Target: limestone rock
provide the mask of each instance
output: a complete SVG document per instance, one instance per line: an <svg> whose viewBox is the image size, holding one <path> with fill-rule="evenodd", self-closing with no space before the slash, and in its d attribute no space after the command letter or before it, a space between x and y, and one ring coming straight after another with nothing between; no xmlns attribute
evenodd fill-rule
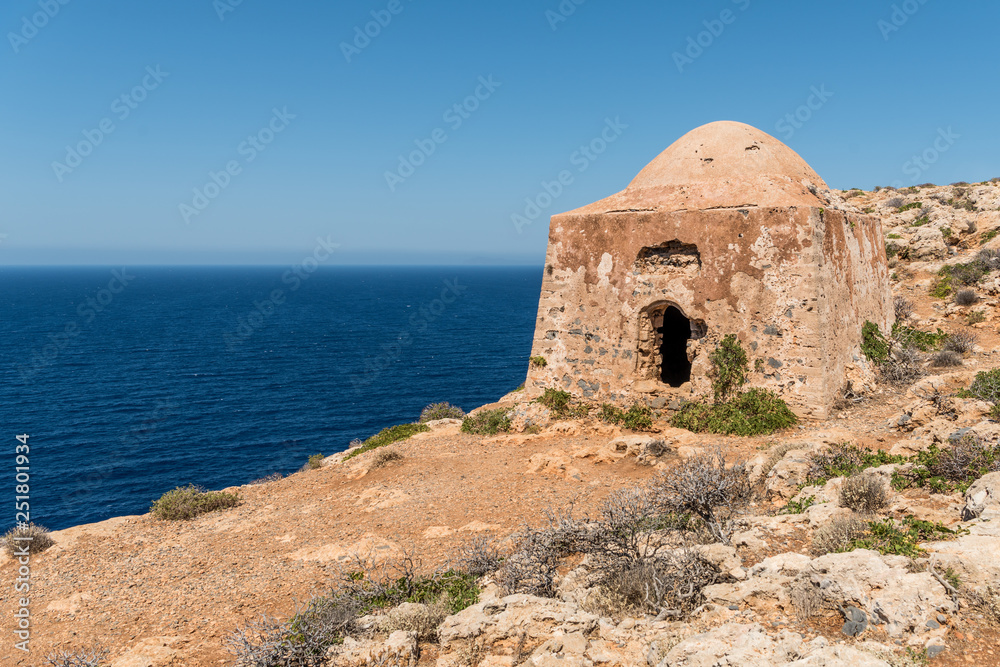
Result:
<svg viewBox="0 0 1000 667"><path fill-rule="evenodd" d="M765 485L769 495L773 497L787 500L793 497L798 491L802 484L806 482L807 476L811 466L811 457L813 453L813 448L791 449L776 463L767 474Z"/></svg>
<svg viewBox="0 0 1000 667"><path fill-rule="evenodd" d="M940 230L928 227L920 227L910 240L910 258L916 260L920 260L943 259L947 254L947 248Z"/></svg>
<svg viewBox="0 0 1000 667"><path fill-rule="evenodd" d="M572 458L563 450L556 449L548 452L534 454L529 458L526 473L531 474L556 475L564 477L568 480L582 481L582 475L580 470L572 465Z"/></svg>
<svg viewBox="0 0 1000 667"><path fill-rule="evenodd" d="M965 493L965 506L962 511L962 519L966 521L980 517L988 508L996 512L1000 512L1000 472L994 472L986 475L975 481Z"/></svg>
<svg viewBox="0 0 1000 667"><path fill-rule="evenodd" d="M416 632L396 631L384 640L374 640L358 641L347 638L342 646L331 648L327 664L331 667L367 667L375 665L382 667L416 667L419 654Z"/></svg>
<svg viewBox="0 0 1000 667"><path fill-rule="evenodd" d="M936 613L955 613L955 605L943 587L927 572L913 573L908 570L908 559L900 556L882 556L869 550L857 550L847 553L828 554L815 559L799 554L784 554L766 559L749 570L749 579L732 584L718 584L704 589L708 600L717 604L746 606L760 613L773 613L776 609L788 615L795 611L790 595L793 585L813 586L817 594L832 608L845 608L853 606L865 612L871 623L882 626L890 636L897 637L907 633L923 634L928 631L925 622Z"/></svg>
<svg viewBox="0 0 1000 667"><path fill-rule="evenodd" d="M826 638L820 637L806 643L798 633L783 630L775 637L769 636L760 624L750 625L731 623L684 640L670 650L657 667L716 667L720 665L738 665L742 667L770 667L774 665L786 665L798 667L889 667L889 663L870 653L851 646L829 646ZM886 646L874 645L886 653L892 653Z"/></svg>
<svg viewBox="0 0 1000 667"><path fill-rule="evenodd" d="M439 639L444 648L459 640L480 639L486 646L517 636L522 632L527 632L530 638L549 637L577 632L587 634L597 627L598 617L581 609L577 604L553 599L517 594L498 599L481 602L445 619L439 630Z"/></svg>

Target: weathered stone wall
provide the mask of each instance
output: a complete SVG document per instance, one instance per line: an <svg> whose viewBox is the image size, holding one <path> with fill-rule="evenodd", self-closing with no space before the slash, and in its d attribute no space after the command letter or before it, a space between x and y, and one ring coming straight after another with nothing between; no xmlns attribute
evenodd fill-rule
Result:
<svg viewBox="0 0 1000 667"><path fill-rule="evenodd" d="M605 213L572 213L553 216L532 354L546 357L547 366L530 370L526 386L529 395L541 393L543 387L559 387L585 398L620 401L643 399L658 407L674 397L689 398L710 393L708 354L725 334L737 333L751 360L751 383L777 390L800 415L823 417L844 383L844 371L859 343L861 323L870 318L885 327L890 309L886 263L877 221L871 218L808 207L746 208L668 212L631 210ZM704 337L689 343L693 381L675 390L659 381L657 367L640 353L648 348L651 328L643 311L659 304L676 305L688 318L703 325Z"/></svg>

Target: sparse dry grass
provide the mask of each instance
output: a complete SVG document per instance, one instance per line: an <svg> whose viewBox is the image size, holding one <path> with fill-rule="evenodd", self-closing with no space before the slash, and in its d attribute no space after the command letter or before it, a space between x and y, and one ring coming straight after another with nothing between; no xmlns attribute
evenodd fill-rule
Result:
<svg viewBox="0 0 1000 667"><path fill-rule="evenodd" d="M841 505L861 514L871 515L885 510L890 505L890 494L885 484L880 477L874 474L864 472L846 478L841 488L839 498Z"/></svg>
<svg viewBox="0 0 1000 667"><path fill-rule="evenodd" d="M33 523L28 524L10 529L3 537L3 543L7 553L13 557L17 553L21 553L26 544L29 554L41 553L50 547L55 543L50 536L47 528ZM31 538L30 540L17 538Z"/></svg>
<svg viewBox="0 0 1000 667"><path fill-rule="evenodd" d="M372 459L371 468L381 468L394 462L403 460L404 456L397 450L393 448L382 448L375 453Z"/></svg>
<svg viewBox="0 0 1000 667"><path fill-rule="evenodd" d="M828 524L821 527L814 532L810 549L814 556L819 556L840 551L848 547L851 543L867 534L868 530L868 522L853 514L849 516L835 518Z"/></svg>

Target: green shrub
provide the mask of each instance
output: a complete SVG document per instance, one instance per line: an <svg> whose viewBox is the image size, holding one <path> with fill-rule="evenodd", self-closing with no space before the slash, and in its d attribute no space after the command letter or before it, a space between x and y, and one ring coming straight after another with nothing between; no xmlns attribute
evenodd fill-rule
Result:
<svg viewBox="0 0 1000 667"><path fill-rule="evenodd" d="M816 498L814 495L809 495L799 500L789 500L787 504L778 510L776 514L783 515L796 515L803 514L810 507L816 504L815 502Z"/></svg>
<svg viewBox="0 0 1000 667"><path fill-rule="evenodd" d="M940 275L931 286L929 293L930 296L943 299L948 297L952 291L952 277L949 275Z"/></svg>
<svg viewBox="0 0 1000 667"><path fill-rule="evenodd" d="M922 208L923 205L922 202L915 202L913 203L907 204L899 207L898 210L900 212L905 212L905 211L917 208Z"/></svg>
<svg viewBox="0 0 1000 667"><path fill-rule="evenodd" d="M918 544L923 541L947 539L957 536L957 531L948 528L939 523L922 520L907 515L898 523L888 518L869 522L865 534L852 540L838 550L844 552L860 549L874 550L884 555L901 555L914 558L925 552Z"/></svg>
<svg viewBox="0 0 1000 667"><path fill-rule="evenodd" d="M938 273L938 279L932 287L930 295L939 298L947 298L957 286L971 287L977 285L991 270L991 263L980 256L970 262L943 266Z"/></svg>
<svg viewBox="0 0 1000 667"><path fill-rule="evenodd" d="M482 410L475 414L465 417L461 428L462 432L480 435L495 435L501 432L508 432L511 428L511 422L509 418L509 410L504 408L498 408L493 410Z"/></svg>
<svg viewBox="0 0 1000 667"><path fill-rule="evenodd" d="M535 400L540 403L551 411L555 415L561 415L567 412L573 396L568 392L551 388L546 388L542 396Z"/></svg>
<svg viewBox="0 0 1000 667"><path fill-rule="evenodd" d="M572 395L568 392L551 388L546 388L542 396L535 400L546 407L551 411L552 416L558 419L580 417L585 417L589 411L586 405L572 405Z"/></svg>
<svg viewBox="0 0 1000 667"><path fill-rule="evenodd" d="M230 493L219 491L207 491L194 485L189 485L185 487L178 487L168 492L152 503L150 511L155 518L166 520L189 520L199 515L218 510L234 507L239 503L239 496L235 493Z"/></svg>
<svg viewBox="0 0 1000 667"><path fill-rule="evenodd" d="M1000 234L1000 229L992 229L985 233L982 237L980 241L980 245L983 245L991 240L996 237L999 232Z"/></svg>
<svg viewBox="0 0 1000 667"><path fill-rule="evenodd" d="M899 455L891 455L885 451L858 447L849 443L833 444L825 451L812 457L807 478L810 483L820 485L835 477L849 477L868 469L890 464L901 464L907 461L906 457Z"/></svg>
<svg viewBox="0 0 1000 667"><path fill-rule="evenodd" d="M980 310L976 310L974 311L970 311L967 316L966 319L967 324L971 326L977 324L984 322L986 320L986 316L984 312Z"/></svg>
<svg viewBox="0 0 1000 667"><path fill-rule="evenodd" d="M996 404L1000 399L1000 368L996 368L988 371L981 371L977 373L969 389L958 392L959 397L964 398L974 398Z"/></svg>
<svg viewBox="0 0 1000 667"><path fill-rule="evenodd" d="M342 582L337 595L342 599L346 599L357 609L359 614L369 614L376 610L392 608L403 603L432 604L443 603L453 615L478 602L479 592L476 576L454 570L449 570L426 575L418 574L407 568L403 568L393 575L383 571L357 571L349 573Z"/></svg>
<svg viewBox="0 0 1000 667"><path fill-rule="evenodd" d="M637 403L631 406L623 415L622 424L625 428L640 431L650 430L652 427L652 411L648 406Z"/></svg>
<svg viewBox="0 0 1000 667"><path fill-rule="evenodd" d="M936 332L925 332L906 326L902 326L897 323L892 328L892 338L903 348L914 347L924 352L939 349L948 338L948 334L939 328Z"/></svg>
<svg viewBox="0 0 1000 667"><path fill-rule="evenodd" d="M748 381L749 369L749 362L745 351L735 334L727 334L709 357L712 364L713 388L715 402L721 402L726 400L741 388Z"/></svg>
<svg viewBox="0 0 1000 667"><path fill-rule="evenodd" d="M1000 444L988 443L974 436L967 435L952 442L950 448L940 448L935 442L926 450L919 452L910 459L914 466L906 473L897 472L893 479L893 486L898 489L914 486L928 488L932 491L942 493L957 491L964 492L974 481L987 474L1000 471Z"/></svg>
<svg viewBox="0 0 1000 667"><path fill-rule="evenodd" d="M346 461L368 451L394 443L408 438L418 433L425 432L429 432L430 428L424 424L414 423L398 425L386 428L363 442L361 446L353 449L342 459Z"/></svg>
<svg viewBox="0 0 1000 667"><path fill-rule="evenodd" d="M890 239L900 239L903 237L902 236L898 234L890 233L891 234L887 234L887 238Z"/></svg>
<svg viewBox="0 0 1000 667"><path fill-rule="evenodd" d="M652 429L653 411L647 406L640 403L633 404L627 411L611 404L606 403L601 406L599 417L604 422L620 425L632 430L643 431Z"/></svg>
<svg viewBox="0 0 1000 667"><path fill-rule="evenodd" d="M687 402L670 420L672 426L689 430L696 433L705 432L727 435L752 436L768 434L780 429L789 427L797 423L798 419L783 400L771 391L759 388L752 388L723 403L708 404L697 402Z"/></svg>
<svg viewBox="0 0 1000 667"><path fill-rule="evenodd" d="M875 363L883 363L889 359L889 343L880 330L877 324L866 320L862 328L862 339L861 350L864 356L869 360Z"/></svg>
<svg viewBox="0 0 1000 667"><path fill-rule="evenodd" d="M529 360L530 365L535 367L542 368L547 367L547 360L542 356L531 356Z"/></svg>
<svg viewBox="0 0 1000 667"><path fill-rule="evenodd" d="M748 436L766 434L797 423L797 419L783 400L769 390L754 388L744 391L739 390L749 379L749 362L746 354L735 334L727 334L711 355L714 403L710 405L700 402L687 402L671 419L672 426L698 432L709 432L721 434Z"/></svg>
<svg viewBox="0 0 1000 667"><path fill-rule="evenodd" d="M3 535L3 545L9 555L13 557L27 545L28 553L34 554L43 552L55 543L50 536L48 529L42 526L30 522L13 528ZM31 538L30 540L16 539L17 538Z"/></svg>
<svg viewBox="0 0 1000 667"><path fill-rule="evenodd" d="M422 411L420 416L419 423L423 423L441 419L461 419L465 417L465 413L460 407L452 405L448 402L432 403L425 407Z"/></svg>
<svg viewBox="0 0 1000 667"><path fill-rule="evenodd" d="M624 412L621 408L609 403L605 403L601 405L600 411L598 416L603 422L614 424L621 424L624 419Z"/></svg>
<svg viewBox="0 0 1000 667"><path fill-rule="evenodd" d="M312 455L308 458L307 465L307 469L317 469L322 467L322 463L325 457L321 452L316 454Z"/></svg>

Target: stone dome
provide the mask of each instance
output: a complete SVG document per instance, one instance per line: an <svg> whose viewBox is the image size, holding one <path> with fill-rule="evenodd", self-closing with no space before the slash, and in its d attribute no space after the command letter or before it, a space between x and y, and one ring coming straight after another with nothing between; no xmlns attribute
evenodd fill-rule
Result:
<svg viewBox="0 0 1000 667"><path fill-rule="evenodd" d="M701 210L717 208L767 207L822 207L831 205L826 193L828 187L821 177L794 151L777 139L749 125L730 121L720 121L704 125L689 132L676 141L653 160L638 174L624 191L573 213L619 210Z"/></svg>

